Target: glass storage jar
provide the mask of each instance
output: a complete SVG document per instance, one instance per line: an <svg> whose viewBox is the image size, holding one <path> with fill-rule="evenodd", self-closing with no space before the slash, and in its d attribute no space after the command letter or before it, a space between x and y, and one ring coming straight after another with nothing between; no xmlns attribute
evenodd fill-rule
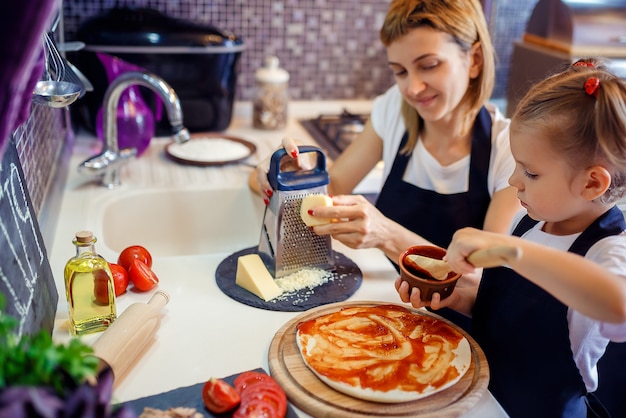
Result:
<svg viewBox="0 0 626 418"><path fill-rule="evenodd" d="M256 90L253 105L253 127L257 129L274 130L281 129L285 127L287 121L288 109L288 89L289 73L285 70L279 67L279 60L276 56L270 55L265 58L265 65L255 72Z"/></svg>

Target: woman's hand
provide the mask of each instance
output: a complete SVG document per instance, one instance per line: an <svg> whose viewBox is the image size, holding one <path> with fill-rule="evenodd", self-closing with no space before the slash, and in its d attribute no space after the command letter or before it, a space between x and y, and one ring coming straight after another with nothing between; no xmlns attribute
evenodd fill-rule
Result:
<svg viewBox="0 0 626 418"><path fill-rule="evenodd" d="M394 285L402 301L406 303L410 303L414 308L420 308L429 306L432 310L437 310L448 307L464 315L470 317L476 297L478 286L466 287L459 287L458 284L448 298L441 300L439 293L434 293L430 302L425 302L420 299L420 292L418 288L413 288L409 293L409 285L399 277L395 281Z"/></svg>
<svg viewBox="0 0 626 418"><path fill-rule="evenodd" d="M452 305L457 301L458 296L456 290L448 297L443 300L440 299L440 293L434 293L430 302L423 302L420 297L420 290L415 287L410 289L409 284L405 281L398 277L395 281L394 285L402 301L406 303L411 303L412 307L419 308L430 306L434 311Z"/></svg>
<svg viewBox="0 0 626 418"><path fill-rule="evenodd" d="M269 169L270 161L273 153L257 165L249 182L251 188L255 191L259 193L264 197L264 201L266 205L269 203L269 198L273 196L273 191L267 176ZM303 162L300 161L299 150L295 140L289 136L282 139L282 146L290 158L286 158L281 163L281 169L289 169L289 165L293 167L292 169L300 169Z"/></svg>
<svg viewBox="0 0 626 418"><path fill-rule="evenodd" d="M379 212L377 208L361 195L342 195L333 197L333 206L314 208L312 216L334 219L331 223L314 227L314 232L320 235L330 235L347 246L354 249L380 247L382 242L388 237L389 220Z"/></svg>
<svg viewBox="0 0 626 418"><path fill-rule="evenodd" d="M430 242L399 224L383 215L376 207L361 195L341 195L332 197L334 206L314 208L310 215L333 219L332 223L316 226L312 230L319 235L330 235L335 239L347 246L354 249L369 248L376 248L384 252L388 258L395 261L405 249L413 245L432 245Z"/></svg>

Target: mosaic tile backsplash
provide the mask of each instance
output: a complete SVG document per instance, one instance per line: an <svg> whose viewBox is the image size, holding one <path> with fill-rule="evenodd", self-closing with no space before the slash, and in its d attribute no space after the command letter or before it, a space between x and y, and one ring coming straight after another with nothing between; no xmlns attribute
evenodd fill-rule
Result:
<svg viewBox="0 0 626 418"><path fill-rule="evenodd" d="M26 181L26 185L35 211L39 215L45 202L50 184L57 173L56 166L61 149L71 133L68 115L65 109L56 109L34 105L32 105L30 115L27 121L18 127L13 136Z"/></svg>
<svg viewBox="0 0 626 418"><path fill-rule="evenodd" d="M264 55L275 54L281 61L281 65L290 73L289 92L293 99L313 100L318 99L370 99L386 90L394 81L386 63L386 54L378 36L378 32L389 4L389 0L187 0L136 0L132 1L90 0L65 0L64 10L66 40L71 40L80 24L86 19L116 5L153 8L173 17L216 26L232 32L245 42L247 48L242 55L236 99L250 100L253 95L255 70L263 64ZM525 27L525 23L537 0L502 1L483 0L490 5L488 17L498 55L497 84L494 94L495 99L505 97L508 68L513 41L519 39Z"/></svg>
<svg viewBox="0 0 626 418"><path fill-rule="evenodd" d="M290 73L289 94L293 100L371 99L389 87L393 81L391 73L386 64L385 51L378 38L378 32L390 0L137 0L133 1L113 0L65 0L63 7L65 41L71 41L82 21L115 6L150 7L174 17L201 23L208 23L232 32L244 40L247 48L242 55L236 96L238 100L251 100L254 87L254 73L267 54L278 55L283 67ZM15 138L33 203L38 210L44 205L50 182L56 173L61 148L67 137L64 116L57 110L35 108L28 122L15 132ZM483 0L489 6L488 21L498 56L497 78L494 99L506 97L507 77L513 42L521 37L527 20L537 0L504 1L500 0Z"/></svg>

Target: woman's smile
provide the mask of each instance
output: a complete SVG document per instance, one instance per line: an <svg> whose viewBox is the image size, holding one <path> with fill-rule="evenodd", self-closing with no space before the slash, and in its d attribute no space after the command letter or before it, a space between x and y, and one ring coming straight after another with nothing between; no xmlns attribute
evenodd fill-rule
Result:
<svg viewBox="0 0 626 418"><path fill-rule="evenodd" d="M421 107L425 107L429 106L433 103L434 103L437 97L436 95L432 95L430 96L417 98L414 100L417 106Z"/></svg>

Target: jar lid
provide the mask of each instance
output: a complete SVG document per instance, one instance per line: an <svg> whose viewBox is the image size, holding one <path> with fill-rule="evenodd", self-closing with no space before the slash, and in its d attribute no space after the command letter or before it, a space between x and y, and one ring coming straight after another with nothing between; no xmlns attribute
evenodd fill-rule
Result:
<svg viewBox="0 0 626 418"><path fill-rule="evenodd" d="M278 57L271 55L266 56L264 66L260 68L256 71L255 76L256 80L263 83L284 83L288 81L290 77L289 73L285 70L279 67L279 61Z"/></svg>

